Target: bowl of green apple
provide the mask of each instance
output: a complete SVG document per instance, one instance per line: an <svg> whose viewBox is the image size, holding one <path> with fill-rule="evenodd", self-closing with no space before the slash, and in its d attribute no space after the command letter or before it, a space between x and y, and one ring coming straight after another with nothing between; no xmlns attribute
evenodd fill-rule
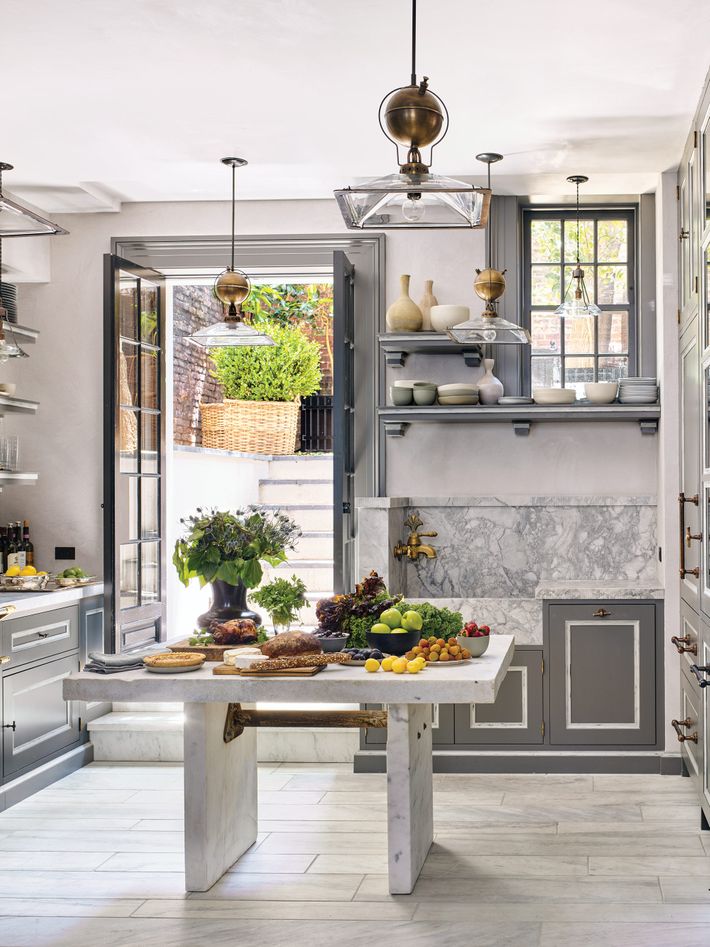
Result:
<svg viewBox="0 0 710 947"><path fill-rule="evenodd" d="M402 656L419 642L423 625L423 621L418 612L412 610L402 613L399 609L392 607L383 611L378 620L366 634L367 641L370 647L380 649L383 653L398 656Z"/></svg>

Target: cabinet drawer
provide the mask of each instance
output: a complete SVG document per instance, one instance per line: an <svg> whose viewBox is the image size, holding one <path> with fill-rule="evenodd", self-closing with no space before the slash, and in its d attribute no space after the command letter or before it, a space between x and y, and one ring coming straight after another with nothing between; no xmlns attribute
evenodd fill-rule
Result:
<svg viewBox="0 0 710 947"><path fill-rule="evenodd" d="M8 671L18 666L77 649L79 644L79 621L78 606L72 606L9 620L1 623L3 653L11 658Z"/></svg>
<svg viewBox="0 0 710 947"><path fill-rule="evenodd" d="M679 748L691 778L700 791L702 787L703 767L703 692L695 678L683 668L680 678L680 707L678 720L680 732L688 738L678 741ZM673 748L671 743L669 749Z"/></svg>

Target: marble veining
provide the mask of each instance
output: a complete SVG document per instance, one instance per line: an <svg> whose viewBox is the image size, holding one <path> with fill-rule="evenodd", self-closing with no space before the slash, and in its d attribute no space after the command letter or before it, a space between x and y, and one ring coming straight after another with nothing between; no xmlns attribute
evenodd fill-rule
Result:
<svg viewBox="0 0 710 947"><path fill-rule="evenodd" d="M542 601L535 598L438 598L434 600L437 606L460 612L465 622L470 621L489 625L494 633L514 635L516 644L521 645L543 644L543 630ZM423 601L426 599L408 598L412 602Z"/></svg>
<svg viewBox="0 0 710 947"><path fill-rule="evenodd" d="M643 582L632 584L621 582L615 583L607 580L603 583L591 581L587 582L576 580L556 582L546 582L537 587L535 595L537 600L564 599L664 599L665 592L658 582Z"/></svg>

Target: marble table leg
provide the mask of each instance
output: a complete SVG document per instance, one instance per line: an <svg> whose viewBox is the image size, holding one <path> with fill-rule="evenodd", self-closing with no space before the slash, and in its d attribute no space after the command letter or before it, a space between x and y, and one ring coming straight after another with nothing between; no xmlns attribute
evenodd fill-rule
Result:
<svg viewBox="0 0 710 947"><path fill-rule="evenodd" d="M388 850L389 888L390 894L407 894L412 892L433 840L432 718L432 704L388 704L387 760Z"/></svg>
<svg viewBox="0 0 710 947"><path fill-rule="evenodd" d="M257 772L256 729L248 728L237 738L226 745L223 741L223 731L228 704L224 703L185 703L184 749L185 827L185 885L187 891L207 891L254 842L257 836Z"/></svg>

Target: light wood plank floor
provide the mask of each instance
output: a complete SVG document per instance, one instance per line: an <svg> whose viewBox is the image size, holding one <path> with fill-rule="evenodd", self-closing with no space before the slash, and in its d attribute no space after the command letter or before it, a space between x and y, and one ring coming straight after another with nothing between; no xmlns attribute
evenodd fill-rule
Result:
<svg viewBox="0 0 710 947"><path fill-rule="evenodd" d="M243 947L372 947L376 944L399 947L706 947L710 944L710 838L699 830L699 811L688 779L656 776L524 775L435 776L435 842L413 895L393 897L387 893L386 866L385 776L352 774L346 765L266 765L260 769L260 835L253 849L208 893L186 896L183 890L182 770L179 764L95 764L89 766L0 815L0 947L164 947L236 946Z"/></svg>

